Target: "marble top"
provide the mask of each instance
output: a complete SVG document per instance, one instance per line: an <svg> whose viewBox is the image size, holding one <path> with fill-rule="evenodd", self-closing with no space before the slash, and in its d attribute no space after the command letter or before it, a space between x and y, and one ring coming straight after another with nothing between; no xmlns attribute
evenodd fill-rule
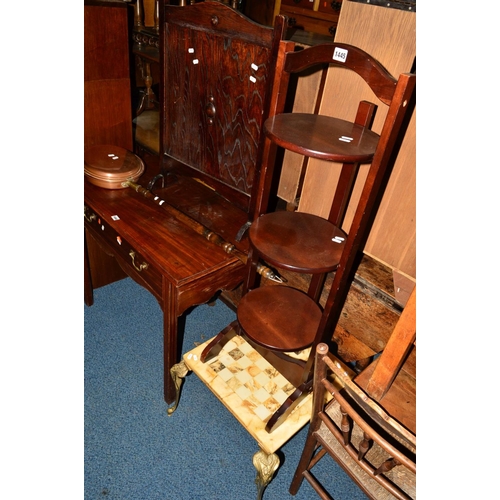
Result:
<svg viewBox="0 0 500 500"><path fill-rule="evenodd" d="M269 434L265 428L267 421L295 389L284 377L240 336L234 334L218 355L205 363L201 362L200 355L211 339L184 354L183 359L188 368L196 374L228 409L257 442L261 449L268 454L273 453L281 447L295 434L310 421L312 408L312 394L307 395L297 406L284 422ZM307 351L302 352L307 356Z"/></svg>

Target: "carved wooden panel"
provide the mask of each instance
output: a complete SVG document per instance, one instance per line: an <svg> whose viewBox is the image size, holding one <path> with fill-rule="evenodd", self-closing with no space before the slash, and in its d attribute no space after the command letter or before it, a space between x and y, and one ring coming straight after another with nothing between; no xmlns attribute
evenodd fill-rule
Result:
<svg viewBox="0 0 500 500"><path fill-rule="evenodd" d="M261 135L263 111L266 99L265 90L269 69L267 65L270 49L256 44L174 25L167 24L167 38L177 49L171 52L165 64L166 81L175 83L166 90L170 95L166 99L164 141L164 153L222 182L233 190L249 195L253 184L258 148L258 139Z"/></svg>

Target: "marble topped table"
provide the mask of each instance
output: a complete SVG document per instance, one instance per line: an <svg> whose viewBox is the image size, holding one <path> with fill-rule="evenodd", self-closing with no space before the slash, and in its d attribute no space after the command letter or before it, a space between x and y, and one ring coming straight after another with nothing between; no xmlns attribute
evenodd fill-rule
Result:
<svg viewBox="0 0 500 500"><path fill-rule="evenodd" d="M172 374L179 389L182 380L189 371L193 371L225 406L257 442L260 449L253 456L253 463L257 471L258 498L262 497L262 492L271 480L280 463L279 459L275 452L310 421L312 408L312 395L310 394L302 400L282 424L269 433L265 428L267 422L295 388L242 337L236 334L233 329L233 334L227 336L228 340L216 356L204 363L200 358L204 349L212 340L212 338L183 355L183 361L172 368ZM308 349L297 355L303 358L307 357ZM173 413L174 407L168 413Z"/></svg>

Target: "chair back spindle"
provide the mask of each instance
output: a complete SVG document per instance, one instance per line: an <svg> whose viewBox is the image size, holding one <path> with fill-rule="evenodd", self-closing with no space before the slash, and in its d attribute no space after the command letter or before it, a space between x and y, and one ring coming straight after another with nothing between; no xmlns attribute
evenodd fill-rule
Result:
<svg viewBox="0 0 500 500"><path fill-rule="evenodd" d="M364 392L351 380L347 367L331 354L326 344L321 343L317 346L313 390L313 412L310 426L303 452L290 487L290 494L296 495L304 478L310 483L321 498L330 498L324 486L310 471L324 455L329 454L349 475L371 499L382 500L389 499L410 500L416 498L416 436L397 421Z"/></svg>

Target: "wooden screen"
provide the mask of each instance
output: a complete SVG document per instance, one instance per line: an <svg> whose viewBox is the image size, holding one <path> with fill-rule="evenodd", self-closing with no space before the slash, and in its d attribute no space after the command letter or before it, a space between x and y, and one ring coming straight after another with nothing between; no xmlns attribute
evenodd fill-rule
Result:
<svg viewBox="0 0 500 500"><path fill-rule="evenodd" d="M165 16L164 52L169 55L164 60L164 84L163 91L164 119L162 137L162 153L188 166L205 182L220 192L220 184L224 186L223 194L232 202L248 211L250 195L254 181L261 134L267 99L266 89L272 75L270 56L272 41L272 29L247 21L253 33L249 36L231 29L232 24L242 25L242 16L234 11L234 18L225 17L213 25L201 19L195 24L175 16L175 23ZM184 9L190 17L195 6L190 6Z"/></svg>

